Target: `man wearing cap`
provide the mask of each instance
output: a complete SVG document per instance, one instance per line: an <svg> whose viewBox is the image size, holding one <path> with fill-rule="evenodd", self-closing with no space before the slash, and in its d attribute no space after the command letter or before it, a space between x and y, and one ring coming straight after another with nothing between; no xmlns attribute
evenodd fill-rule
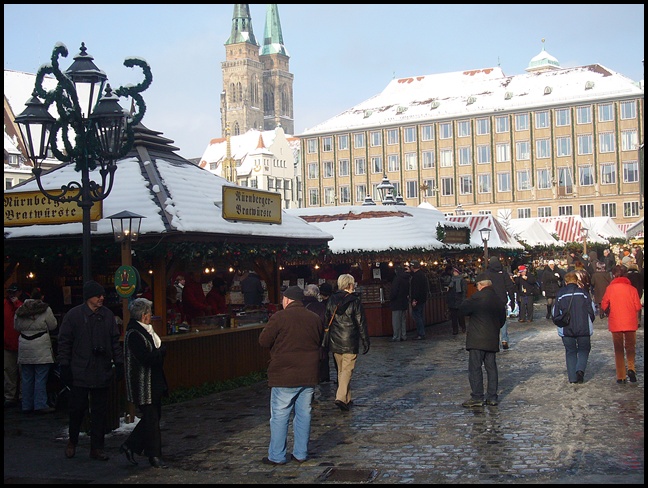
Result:
<svg viewBox="0 0 648 488"><path fill-rule="evenodd" d="M504 269L499 257L495 256L490 256L486 272L492 284L492 286L506 314L507 302L509 302L512 311L515 307L515 284L508 273ZM509 349L508 322L501 328L501 342L504 349Z"/></svg>
<svg viewBox="0 0 648 488"><path fill-rule="evenodd" d="M308 447L311 425L311 405L315 387L319 382L319 369L320 347L323 330L322 319L315 313L306 309L303 304L304 292L299 286L290 286L283 291L282 309L272 315L259 337L260 346L270 348L270 359L267 372L268 385L271 389L270 406L270 441L267 457L262 458L262 463L270 465L282 465L288 463L287 450L287 436L291 414L294 414L293 423L293 447L290 459L302 464L308 457Z"/></svg>
<svg viewBox="0 0 648 488"><path fill-rule="evenodd" d="M533 322L534 302L534 289L536 286L537 281L535 276L531 273L530 273L525 265L520 265L518 268L518 272L514 279L517 289L517 294L520 306L519 322Z"/></svg>
<svg viewBox="0 0 648 488"><path fill-rule="evenodd" d="M485 404L491 406L496 406L498 402L498 374L495 355L499 350L499 338L500 328L506 323L506 312L492 285L489 275L481 272L476 278L477 291L468 298L462 302L459 313L470 317L467 328L466 341L466 349L469 353L469 381L471 389L471 398L461 404L466 408L481 407ZM486 396L484 400L484 389L482 364L486 370L487 380Z"/></svg>
<svg viewBox="0 0 648 488"><path fill-rule="evenodd" d="M18 283L13 283L7 289L4 300L4 407L12 407L18 405L18 349L20 333L14 327L14 317L17 310L24 303L19 299L20 289Z"/></svg>
<svg viewBox="0 0 648 488"><path fill-rule="evenodd" d="M411 276L410 281L410 301L412 308L412 317L416 325L417 335L416 339L421 340L425 339L425 320L424 315L426 302L428 297L429 285L426 275L421 269L420 263L417 259L410 261Z"/></svg>
<svg viewBox="0 0 648 488"><path fill-rule="evenodd" d="M120 333L113 313L103 305L106 292L101 284L91 280L83 285L83 295L84 303L70 309L63 319L58 336L58 361L61 371L61 379L71 390L69 406L69 438L64 455L69 459L75 456L82 422L90 406L90 458L105 461L109 459L104 450L105 426L109 395L109 388L115 375L119 381L124 376L124 364L123 349L119 341ZM113 374L113 362L116 369Z"/></svg>
<svg viewBox="0 0 648 488"><path fill-rule="evenodd" d="M563 283L565 271L556 266L554 259L548 261L541 275L542 290L543 294L546 299L546 309L547 307L546 319L552 319L552 311L556 295Z"/></svg>

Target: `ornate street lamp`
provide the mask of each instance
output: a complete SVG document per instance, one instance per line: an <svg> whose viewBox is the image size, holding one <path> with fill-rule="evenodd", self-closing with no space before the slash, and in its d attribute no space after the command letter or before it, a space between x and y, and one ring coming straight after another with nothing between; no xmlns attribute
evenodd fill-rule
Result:
<svg viewBox="0 0 648 488"><path fill-rule="evenodd" d="M400 194L399 193L396 197L395 201L395 205L406 206L407 204L404 200L403 196Z"/></svg>
<svg viewBox="0 0 648 488"><path fill-rule="evenodd" d="M484 269L487 269L489 257L488 250L488 242L490 237L491 229L487 227L485 227L479 230L482 241L484 245Z"/></svg>
<svg viewBox="0 0 648 488"><path fill-rule="evenodd" d="M582 240L583 238L583 255L587 255L587 241L588 233L589 229L585 227L581 227L581 231L580 229Z"/></svg>
<svg viewBox="0 0 648 488"><path fill-rule="evenodd" d="M385 173L384 174L381 183L377 185L376 189L380 192L381 200L382 205L392 205L396 204L396 200L395 200L393 195L394 185L390 182Z"/></svg>
<svg viewBox="0 0 648 488"><path fill-rule="evenodd" d="M128 67L139 66L143 71L145 79L142 83L112 90L103 71L97 69L83 42L80 51L69 68L63 73L59 67L58 57L67 57L69 50L62 44L57 44L52 52L51 63L42 65L37 72L33 96L26 102L27 107L15 120L20 129L39 189L48 199L62 203L75 202L82 210L82 231L83 283L92 279L91 268L91 210L94 204L103 200L109 195L112 189L117 160L127 154L134 142L133 127L141 121L147 108L140 93L150 87L152 76L149 65L141 58L127 58L123 64ZM62 163L74 163L76 171L81 173L80 182L73 181L53 192L44 188L41 179L43 170L42 164L50 151ZM137 110L129 115L117 101L121 98L132 97L133 105ZM49 91L44 89L43 80L47 74L53 74L57 81L56 89ZM100 182L90 181L90 172L99 169ZM48 110L53 103L59 118L54 118Z"/></svg>
<svg viewBox="0 0 648 488"><path fill-rule="evenodd" d="M376 206L376 204L374 200L372 199L370 195L366 195L364 200L362 204L362 206Z"/></svg>

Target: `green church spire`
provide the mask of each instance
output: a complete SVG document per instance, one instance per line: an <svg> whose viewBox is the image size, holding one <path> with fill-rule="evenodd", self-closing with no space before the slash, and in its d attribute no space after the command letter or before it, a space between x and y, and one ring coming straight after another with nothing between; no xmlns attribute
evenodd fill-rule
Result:
<svg viewBox="0 0 648 488"><path fill-rule="evenodd" d="M241 43L249 43L257 46L259 45L256 40L253 31L249 8L249 4L234 4L234 13L233 13L231 34L225 45Z"/></svg>
<svg viewBox="0 0 648 488"><path fill-rule="evenodd" d="M283 43L283 39L277 4L269 4L266 14L264 34L264 43L261 51L261 55L276 54L282 54L289 57L289 55Z"/></svg>

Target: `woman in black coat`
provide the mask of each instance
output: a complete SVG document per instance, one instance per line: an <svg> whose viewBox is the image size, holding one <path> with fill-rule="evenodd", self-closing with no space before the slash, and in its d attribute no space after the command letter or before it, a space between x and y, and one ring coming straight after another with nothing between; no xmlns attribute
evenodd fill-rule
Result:
<svg viewBox="0 0 648 488"><path fill-rule="evenodd" d="M546 319L551 319L553 306L558 290L561 288L565 273L565 271L556 266L554 260L549 260L542 273L540 278L543 294L547 301L546 304L547 310Z"/></svg>
<svg viewBox="0 0 648 488"><path fill-rule="evenodd" d="M151 466L158 468L168 467L161 459L161 440L160 423L162 407L162 398L168 391L163 365L166 348L150 324L152 313L152 302L144 298L139 298L132 301L129 306L130 318L124 339L124 351L127 400L138 406L142 415L140 420L124 443L120 446L120 453L124 453L131 464L137 464L134 454L148 456Z"/></svg>

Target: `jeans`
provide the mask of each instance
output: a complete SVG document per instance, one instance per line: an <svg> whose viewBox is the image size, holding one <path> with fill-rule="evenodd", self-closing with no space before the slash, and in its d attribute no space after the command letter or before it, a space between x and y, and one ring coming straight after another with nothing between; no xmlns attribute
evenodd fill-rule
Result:
<svg viewBox="0 0 648 488"><path fill-rule="evenodd" d="M421 337L425 337L425 322L424 317L425 303L418 303L416 307L412 307L412 316L414 321L416 325L417 335Z"/></svg>
<svg viewBox="0 0 648 488"><path fill-rule="evenodd" d="M469 352L469 381L471 388L471 399L484 400L484 393L482 363L487 373L487 381L486 400L497 401L498 397L497 393L498 387L498 374L496 362L495 352L491 352L472 348Z"/></svg>
<svg viewBox="0 0 648 488"><path fill-rule="evenodd" d="M47 385L51 363L44 364L21 364L22 411L40 410L48 407L47 400Z"/></svg>
<svg viewBox="0 0 648 488"><path fill-rule="evenodd" d="M568 374L568 379L570 383L576 383L578 378L576 372L579 371L585 372L591 347L590 336L582 336L578 337L561 337L565 348L567 372Z"/></svg>
<svg viewBox="0 0 648 488"><path fill-rule="evenodd" d="M406 326L407 310L392 310L392 321L393 333L392 340L404 340L406 337Z"/></svg>
<svg viewBox="0 0 648 488"><path fill-rule="evenodd" d="M271 412L270 425L271 437L268 452L268 460L277 463L286 463L288 429L291 413L294 412L293 425L294 438L292 455L299 460L307 460L308 452L308 445L311 427L311 404L314 392L314 387L272 387L271 391L270 408Z"/></svg>
<svg viewBox="0 0 648 488"><path fill-rule="evenodd" d="M508 319L507 319L504 324L501 328L500 331L501 337L501 341L502 343L506 342L507 343L509 342L508 329Z"/></svg>

